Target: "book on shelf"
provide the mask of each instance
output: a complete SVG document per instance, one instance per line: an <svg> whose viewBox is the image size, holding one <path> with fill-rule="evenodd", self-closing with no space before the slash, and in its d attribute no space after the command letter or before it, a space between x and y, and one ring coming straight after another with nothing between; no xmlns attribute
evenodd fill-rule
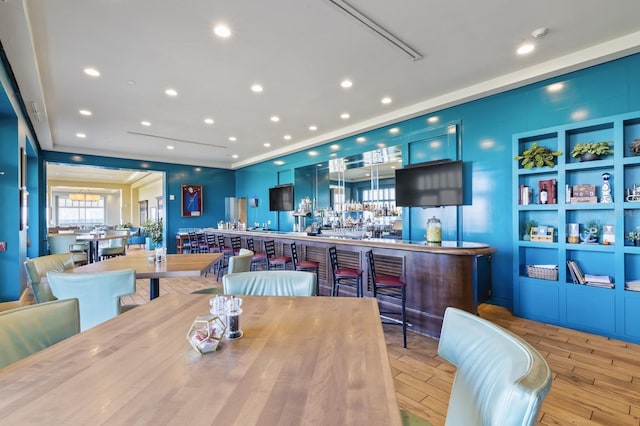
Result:
<svg viewBox="0 0 640 426"><path fill-rule="evenodd" d="M586 281L592 283L600 283L607 284L612 282L612 280L610 276L601 275L585 274L585 277L584 275Z"/></svg>
<svg viewBox="0 0 640 426"><path fill-rule="evenodd" d="M585 284L586 282L584 275L582 271L578 265L574 260L567 260L567 265L570 272L574 281L574 283L579 284Z"/></svg>
<svg viewBox="0 0 640 426"><path fill-rule="evenodd" d="M625 289L633 291L640 291L640 280L633 280L631 281L627 281L625 284Z"/></svg>

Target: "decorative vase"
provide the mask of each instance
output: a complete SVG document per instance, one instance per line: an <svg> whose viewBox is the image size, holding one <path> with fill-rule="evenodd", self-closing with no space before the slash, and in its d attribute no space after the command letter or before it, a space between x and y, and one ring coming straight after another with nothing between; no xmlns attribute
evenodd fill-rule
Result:
<svg viewBox="0 0 640 426"><path fill-rule="evenodd" d="M580 156L580 161L583 162L589 161L600 160L601 158L602 157L596 154L586 153L585 153Z"/></svg>

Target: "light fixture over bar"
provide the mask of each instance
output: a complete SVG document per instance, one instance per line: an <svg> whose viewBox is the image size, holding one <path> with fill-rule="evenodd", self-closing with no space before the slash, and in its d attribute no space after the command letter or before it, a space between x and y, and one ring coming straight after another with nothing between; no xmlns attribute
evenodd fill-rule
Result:
<svg viewBox="0 0 640 426"><path fill-rule="evenodd" d="M327 0L331 3L358 21L362 24L400 49L411 57L415 61L423 58L422 55L407 44L365 15L344 0Z"/></svg>

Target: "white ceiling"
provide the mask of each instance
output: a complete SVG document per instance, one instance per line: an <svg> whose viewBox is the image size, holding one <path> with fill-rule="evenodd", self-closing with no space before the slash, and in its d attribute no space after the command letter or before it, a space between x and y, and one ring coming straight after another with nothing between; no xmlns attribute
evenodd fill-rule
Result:
<svg viewBox="0 0 640 426"><path fill-rule="evenodd" d="M236 168L430 111L640 51L640 1L636 0L540 0L533 2L509 0L468 0L428 1L350 0L350 4L421 53L424 58L415 60L344 13L327 0L273 0L267 1L203 0L174 1L158 0L1 0L0 5L0 37L43 149L207 166ZM549 27L549 34L536 41L536 50L526 58L513 53L521 42L533 39L530 32L539 27ZM211 30L219 22L228 23L233 33L229 39L219 39ZM89 78L82 71L90 65L102 72L99 78ZM265 87L262 94L251 93L250 86L258 81ZM353 87L345 91L339 84L345 77L353 80ZM176 98L168 98L163 91L170 87L180 92ZM394 100L386 106L379 103L384 95ZM90 109L92 117L80 116L79 109ZM216 123L206 126L203 118L212 117ZM318 126L316 133L306 129L311 123ZM349 121L339 118L344 111L350 114ZM272 114L280 117L278 124L270 121ZM151 121L151 127L142 127L141 120ZM75 136L79 131L88 135L84 140Z"/></svg>

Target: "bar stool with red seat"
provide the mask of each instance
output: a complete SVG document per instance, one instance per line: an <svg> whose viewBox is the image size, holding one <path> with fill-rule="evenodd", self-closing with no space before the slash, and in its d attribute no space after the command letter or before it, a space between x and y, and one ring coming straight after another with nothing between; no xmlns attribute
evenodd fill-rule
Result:
<svg viewBox="0 0 640 426"><path fill-rule="evenodd" d="M274 240L265 240L264 245L267 261L267 270L277 269L281 269L285 271L287 263L291 263L292 259L288 256L276 256L275 244Z"/></svg>
<svg viewBox="0 0 640 426"><path fill-rule="evenodd" d="M319 296L319 262L306 260L299 260L297 254L297 250L296 243L292 242L290 245L294 268L296 271L300 271L315 272L316 276L316 289L315 287L316 296Z"/></svg>
<svg viewBox="0 0 640 426"><path fill-rule="evenodd" d="M255 253L252 258L251 270L256 270L259 265L264 269L268 269L266 263L267 259L266 258L266 253L262 252L258 253L255 249L253 238L247 238L246 240L247 248Z"/></svg>
<svg viewBox="0 0 640 426"><path fill-rule="evenodd" d="M383 321L383 324L402 325L403 329L403 347L407 348L407 340L406 301L406 288L407 284L403 277L394 275L380 274L376 274L373 251L369 250L366 254L368 262L369 272L369 278L371 282L374 297L385 296L401 300L401 312L380 311L380 314L387 314L400 315L401 322L393 321Z"/></svg>
<svg viewBox="0 0 640 426"><path fill-rule="evenodd" d="M339 266L336 247L334 246L329 248L329 254L333 279L332 292L332 296L339 296L339 286L346 286L355 288L357 297L363 297L362 275L363 271L361 269L351 268L344 268Z"/></svg>

